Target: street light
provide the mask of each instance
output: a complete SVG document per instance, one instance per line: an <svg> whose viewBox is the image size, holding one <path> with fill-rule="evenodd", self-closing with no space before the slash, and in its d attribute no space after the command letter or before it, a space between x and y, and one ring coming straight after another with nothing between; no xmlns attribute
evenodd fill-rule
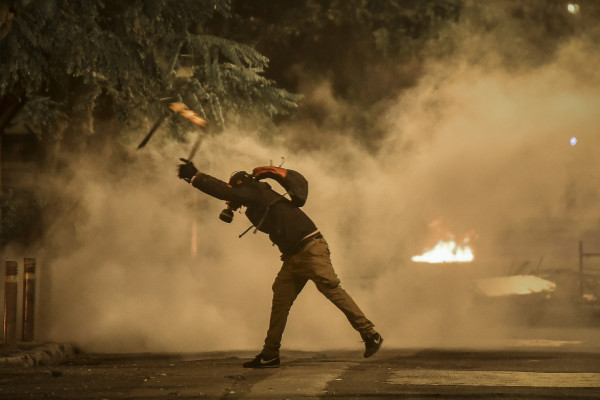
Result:
<svg viewBox="0 0 600 400"><path fill-rule="evenodd" d="M569 3L567 6L567 11L572 14L576 14L579 12L580 8L580 7L578 4L574 3Z"/></svg>

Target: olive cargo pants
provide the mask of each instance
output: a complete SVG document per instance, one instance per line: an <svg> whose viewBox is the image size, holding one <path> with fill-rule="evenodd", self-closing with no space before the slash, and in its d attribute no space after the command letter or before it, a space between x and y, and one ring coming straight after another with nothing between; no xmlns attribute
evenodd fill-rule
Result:
<svg viewBox="0 0 600 400"><path fill-rule="evenodd" d="M289 312L294 301L305 285L308 280L313 280L318 290L343 312L354 329L361 333L374 333L373 323L367 319L363 313L347 292L343 289L330 261L330 252L327 242L322 238L311 241L297 253L289 257L283 258L284 262L272 286L273 292L272 306L269 327L262 354L268 358L278 356L282 338Z"/></svg>

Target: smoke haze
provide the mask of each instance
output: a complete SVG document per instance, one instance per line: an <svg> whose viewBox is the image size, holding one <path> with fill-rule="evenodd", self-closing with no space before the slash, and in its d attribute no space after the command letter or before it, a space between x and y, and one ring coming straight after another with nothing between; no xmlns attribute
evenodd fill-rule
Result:
<svg viewBox="0 0 600 400"><path fill-rule="evenodd" d="M257 133L234 129L205 139L193 162L202 171L227 181L231 172L286 160L284 166L302 172L311 184L305 211L314 219L331 246L333 263L343 285L385 337L387 346L431 346L486 345L514 335L510 310L482 315L478 310L471 282L474 278L512 273L514 265L544 257L544 268L575 268L577 240L597 238L599 224L597 206L599 198L598 131L600 124L600 55L595 45L584 34L560 44L553 59L542 63L526 59L527 53L516 51L513 65L504 65L497 55L509 51L498 36L470 35L467 27L456 26L453 33L459 36L452 57L427 63L419 83L389 104L385 118L372 123L387 133L379 152L368 151L338 131L318 131L291 126L281 137L266 143ZM73 341L90 351L198 351L236 349L260 350L266 332L271 300L271 285L280 265L279 254L263 233L235 237L250 225L246 217L237 213L232 224L224 224L217 218L225 203L202 194L176 177L177 160L188 153L190 145L160 141L160 131L145 149L130 154L136 163L110 166L119 177L108 176L102 164L82 161L74 180L67 186L58 179L48 180L49 190L59 190L79 201L77 226L56 228L47 247L53 249L42 276L48 283L44 321L48 340ZM360 339L337 309L309 283L292 308L283 342L284 349L356 348L360 352ZM412 264L411 256L421 253L432 239L428 224L438 218L457 236L473 231L478 235L474 243L476 262L470 266ZM334 115L346 112L325 83L315 86L307 98L320 104ZM570 146L570 137L577 137L577 145Z"/></svg>

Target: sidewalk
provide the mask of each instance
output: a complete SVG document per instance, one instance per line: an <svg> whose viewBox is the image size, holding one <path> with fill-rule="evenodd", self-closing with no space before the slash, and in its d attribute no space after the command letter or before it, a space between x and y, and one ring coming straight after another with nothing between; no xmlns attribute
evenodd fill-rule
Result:
<svg viewBox="0 0 600 400"><path fill-rule="evenodd" d="M79 353L79 349L75 346L70 344L44 343L29 343L19 342L13 345L0 345L0 368L5 367L29 367L41 365L49 365L61 363L73 357Z"/></svg>

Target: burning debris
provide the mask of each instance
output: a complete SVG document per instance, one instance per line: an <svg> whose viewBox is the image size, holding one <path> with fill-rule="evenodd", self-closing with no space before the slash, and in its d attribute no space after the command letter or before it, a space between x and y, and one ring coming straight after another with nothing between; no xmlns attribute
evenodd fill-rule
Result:
<svg viewBox="0 0 600 400"><path fill-rule="evenodd" d="M439 263L473 262L474 258L474 255L471 247L464 243L462 244L458 244L453 240L448 241L439 241L434 248L420 255L414 256L411 259L416 262Z"/></svg>
<svg viewBox="0 0 600 400"><path fill-rule="evenodd" d="M436 219L429 224L429 228L432 230L432 234L437 240L436 244L431 248L420 255L413 256L411 261L430 263L457 263L472 262L474 259L474 253L470 244L474 235L474 232L469 232L463 236L463 238L457 241L454 234L444 228L441 219Z"/></svg>

